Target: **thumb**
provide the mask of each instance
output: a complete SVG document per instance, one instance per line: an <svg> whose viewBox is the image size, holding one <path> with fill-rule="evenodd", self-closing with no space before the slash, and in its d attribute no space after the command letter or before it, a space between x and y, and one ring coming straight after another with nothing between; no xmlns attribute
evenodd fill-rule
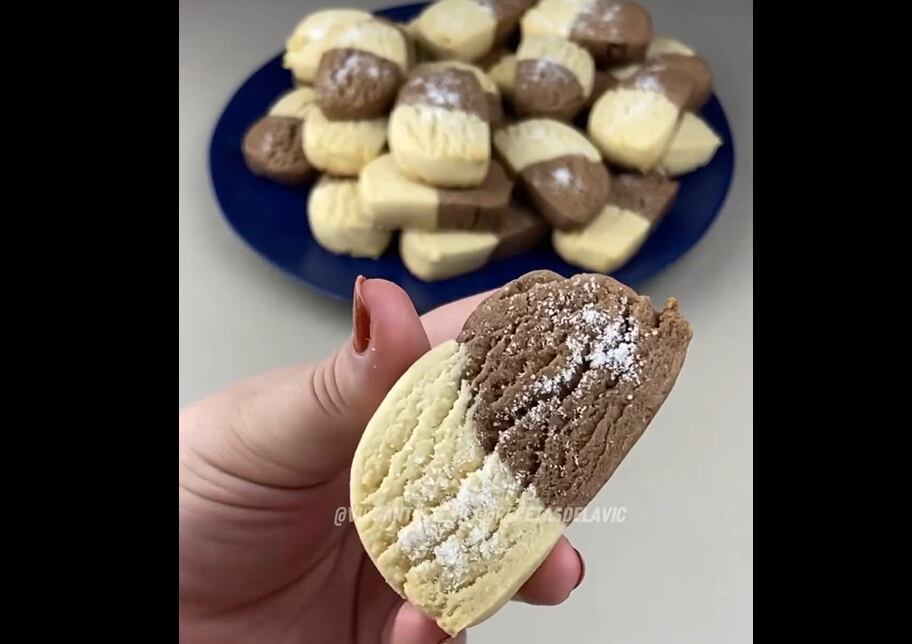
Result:
<svg viewBox="0 0 912 644"><path fill-rule="evenodd" d="M324 482L348 467L364 428L388 391L409 366L431 347L411 299L400 287L390 281L358 277L354 289L352 337L329 358L319 363L291 369L262 379L236 403L231 428L242 453L232 467L239 476L263 484L285 487L304 487Z"/></svg>

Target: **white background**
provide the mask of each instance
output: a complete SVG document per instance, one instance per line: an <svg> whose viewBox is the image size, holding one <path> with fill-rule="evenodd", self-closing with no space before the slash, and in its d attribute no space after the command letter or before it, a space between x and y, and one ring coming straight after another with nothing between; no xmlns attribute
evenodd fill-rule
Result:
<svg viewBox="0 0 912 644"><path fill-rule="evenodd" d="M753 239L752 120L753 8L751 0L647 0L657 33L677 36L706 56L715 73L715 89L732 124L737 158L734 185L719 219L699 245L665 273L638 287L659 303L669 296L677 296L695 331L688 358L676 388L658 417L592 505L627 507L623 524L584 523L572 526L568 534L587 559L586 579L565 605L552 609L512 604L469 634L471 642L579 642L733 644L752 641L752 337L752 251ZM323 357L349 336L351 308L311 292L273 269L247 249L223 223L208 180L207 144L220 110L238 85L253 71L278 52L299 18L322 4L310 0L180 0L179 303L179 405L184 405L237 379L286 364ZM380 7L384 3L354 1L347 6Z"/></svg>

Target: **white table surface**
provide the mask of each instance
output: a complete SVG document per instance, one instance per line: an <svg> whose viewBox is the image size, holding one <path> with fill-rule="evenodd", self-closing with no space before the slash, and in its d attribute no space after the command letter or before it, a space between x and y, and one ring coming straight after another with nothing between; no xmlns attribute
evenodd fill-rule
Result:
<svg viewBox="0 0 912 644"><path fill-rule="evenodd" d="M674 35L703 53L714 70L716 92L724 106L734 134L737 160L734 184L722 214L703 240L680 262L639 288L659 303L673 294L696 329L686 365L675 389L655 421L595 501L594 507L626 507L623 523L585 523L572 525L568 534L587 559L586 579L561 608L541 608L510 604L494 618L470 631L471 642L580 642L734 644L752 641L753 237L753 74L752 0L648 0L657 33ZM273 269L246 247L223 222L210 187L207 165L207 144L221 108L244 78L279 51L295 23L313 8L332 4L313 0L180 0L179 301L179 405L183 405L239 378L287 364L321 358L349 336L351 308L310 291ZM379 7L384 3L353 0L348 6Z"/></svg>

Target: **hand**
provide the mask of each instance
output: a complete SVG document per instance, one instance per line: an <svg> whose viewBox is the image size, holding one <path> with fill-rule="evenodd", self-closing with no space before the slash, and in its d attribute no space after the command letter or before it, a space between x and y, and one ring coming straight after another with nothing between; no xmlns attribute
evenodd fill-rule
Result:
<svg viewBox="0 0 912 644"><path fill-rule="evenodd" d="M386 393L406 369L432 346L456 336L468 315L487 294L478 295L443 307L419 318L407 294L392 282L359 278L355 283L353 339L323 363L293 367L250 379L181 411L179 427L180 636L185 642L329 642L333 643L434 644L448 637L433 621L403 601L382 579L363 549L352 524L335 521L337 508L348 508L349 465L362 431ZM583 561L564 537L520 591L518 600L536 604L556 604L564 601L583 578Z"/></svg>

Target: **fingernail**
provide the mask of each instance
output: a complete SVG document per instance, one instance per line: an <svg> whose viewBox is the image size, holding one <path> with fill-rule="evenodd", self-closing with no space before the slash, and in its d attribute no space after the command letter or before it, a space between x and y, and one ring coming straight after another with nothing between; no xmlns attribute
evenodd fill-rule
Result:
<svg viewBox="0 0 912 644"><path fill-rule="evenodd" d="M575 586L574 585L574 590L580 586L584 579L585 575L585 565L584 560L580 552L575 548L574 548L580 564L581 570L579 578Z"/></svg>
<svg viewBox="0 0 912 644"><path fill-rule="evenodd" d="M353 346L358 355L367 349L370 339L370 314L364 302L362 291L362 285L365 280L364 276L359 275L355 280L353 302Z"/></svg>

